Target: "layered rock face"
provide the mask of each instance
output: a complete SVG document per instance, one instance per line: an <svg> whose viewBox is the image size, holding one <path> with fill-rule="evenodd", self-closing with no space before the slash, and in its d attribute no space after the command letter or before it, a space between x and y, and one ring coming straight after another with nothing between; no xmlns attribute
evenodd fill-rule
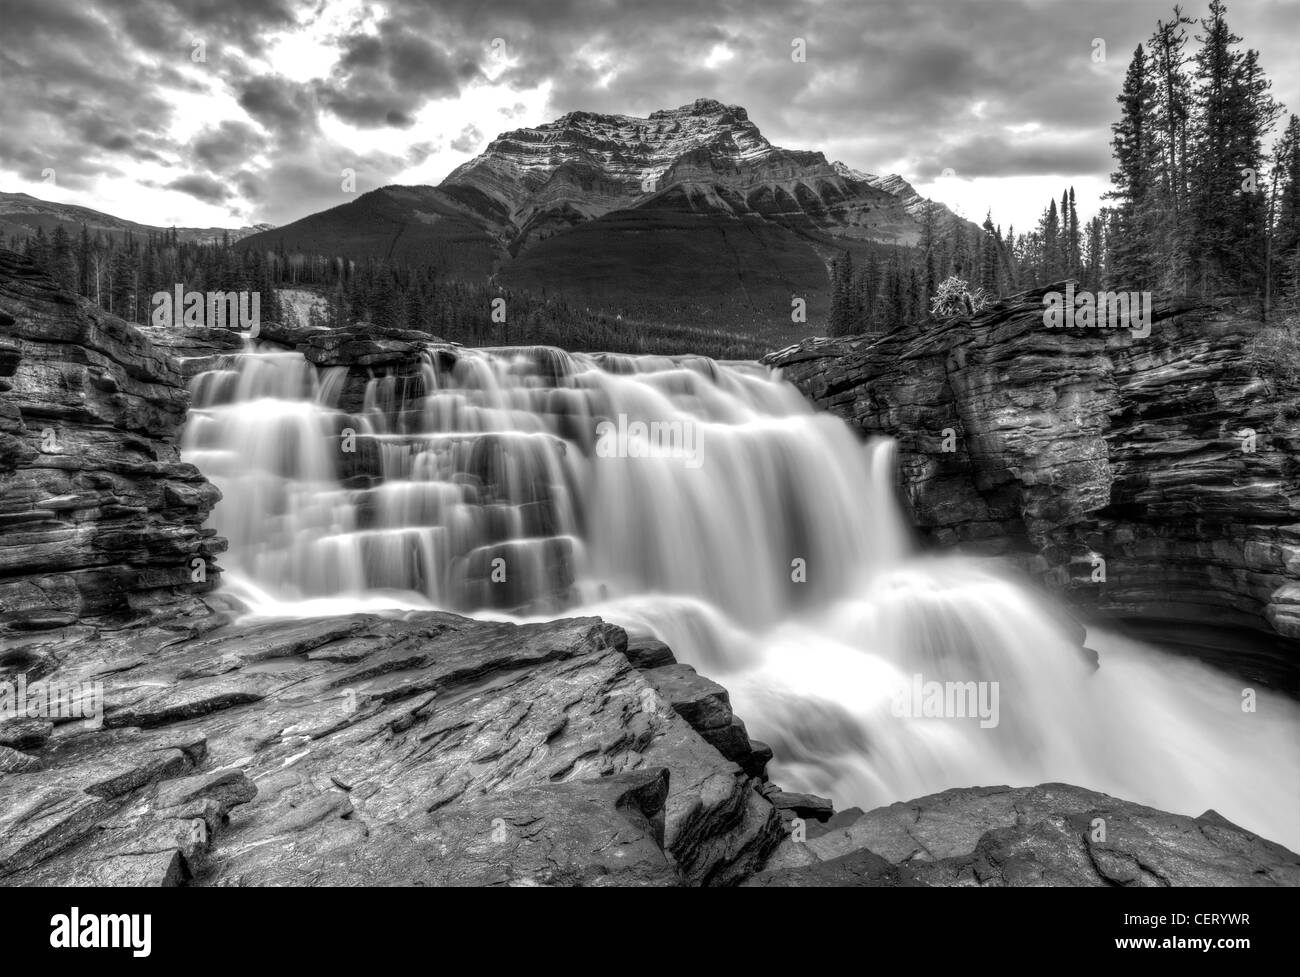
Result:
<svg viewBox="0 0 1300 977"><path fill-rule="evenodd" d="M654 112L647 118L573 111L553 122L503 133L479 156L454 170L441 185L456 192L473 191L494 202L510 223L524 233L544 231L543 213L570 211L570 218L589 219L627 205L663 186L665 174L684 157L729 162L733 169L764 162L785 152L770 145L740 106L726 106L711 99L700 99L691 105Z"/></svg>
<svg viewBox="0 0 1300 977"><path fill-rule="evenodd" d="M803 844L787 838L763 871L743 884L751 886L883 887L904 886L1070 886L1075 887L1300 886L1300 856L1240 828L1210 810L1195 818L1166 813L1067 784L1048 784L1027 788L980 787L951 790L863 813L844 810L823 827L809 824Z"/></svg>
<svg viewBox="0 0 1300 977"><path fill-rule="evenodd" d="M840 175L869 185L899 200L907 214L919 223L926 220L929 211L932 215L941 233L954 223L962 223L961 219L946 207L921 196L912 185L895 173L879 176L854 169L837 160L832 165L833 170Z"/></svg>
<svg viewBox="0 0 1300 977"><path fill-rule="evenodd" d="M915 215L896 192L898 183L911 192L911 205L920 199L900 178L891 190L875 178L827 161L821 153L775 148L751 121L743 107L700 98L692 104L651 113L648 118L580 112L569 113L554 122L501 134L481 155L453 171L439 188L485 213L501 215L514 231L511 251L617 209L638 206L759 217L792 227L820 230L844 238L913 240ZM671 191L667 200L655 200L655 194Z"/></svg>
<svg viewBox="0 0 1300 977"><path fill-rule="evenodd" d="M101 729L71 719L0 721L0 885L75 884L699 885L733 883L755 871L780 840L780 819L749 773L723 756L683 717L710 700L713 719L733 725L704 682L676 681L671 701L628 658L651 664L620 629L591 618L518 626L425 612L258 624L178 633L178 626L55 636L43 642L31 682L103 683Z"/></svg>
<svg viewBox="0 0 1300 977"><path fill-rule="evenodd" d="M0 628L25 629L67 625L84 618L133 616L214 589L220 576L215 560L226 544L202 524L220 495L194 467L180 461L177 444L189 400L177 362L130 324L70 297L22 256L0 250Z"/></svg>
<svg viewBox="0 0 1300 977"><path fill-rule="evenodd" d="M1043 289L1002 303L976 316L901 331L879 339L811 340L768 357L816 403L843 416L865 433L896 438L901 486L916 525L934 544L979 553L1016 555L1051 588L1084 609L1129 619L1252 629L1288 650L1299 637L1296 582L1300 577L1300 411L1294 396L1277 390L1251 366L1246 350L1260 323L1226 309L1181 302L1155 303L1151 335L1138 339L1127 330L1045 328Z"/></svg>

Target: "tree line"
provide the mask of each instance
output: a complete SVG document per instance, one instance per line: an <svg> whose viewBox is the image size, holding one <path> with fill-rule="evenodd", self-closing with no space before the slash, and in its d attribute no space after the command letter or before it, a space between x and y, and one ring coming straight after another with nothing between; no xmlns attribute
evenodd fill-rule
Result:
<svg viewBox="0 0 1300 977"><path fill-rule="evenodd" d="M1120 118L1112 127L1113 171L1106 205L1086 223L1079 220L1073 186L1048 203L1035 227L1020 234L994 224L990 213L976 233L956 221L939 231L938 205L928 205L918 246L899 250L882 268L843 255L833 264L830 333L840 335L886 330L933 316L932 305L947 278L957 278L963 291L995 298L1071 277L1088 290L1151 291L1162 294L1241 297L1258 305L1263 315L1300 312L1300 117L1292 113L1269 153L1264 145L1283 109L1271 96L1255 50L1239 48L1243 40L1229 28L1224 0L1211 0L1207 16L1195 21L1178 6L1133 53L1119 96Z"/></svg>
<svg viewBox="0 0 1300 977"><path fill-rule="evenodd" d="M255 291L260 293L260 314L269 321L278 321L282 313L274 286L282 276L284 262L276 255L236 249L227 234L216 242L180 241L174 228L141 236L128 231L121 235L92 234L84 223L75 238L60 224L48 236L42 227L24 238L0 239L0 245L24 253L67 290L89 298L103 310L133 322L148 324L152 311L152 297L159 292L172 293L178 283L188 291Z"/></svg>
<svg viewBox="0 0 1300 977"><path fill-rule="evenodd" d="M0 235L0 245L24 253L67 289L89 299L105 311L140 324L150 323L155 293L172 293L178 284L186 291L257 291L263 321L336 327L361 323L416 330L467 345L553 345L568 349L669 355L689 351L724 359L744 359L760 357L768 348L753 337L719 329L678 326L585 307L563 298L501 288L489 282L467 282L450 278L433 264L408 264L373 258L362 259L240 247L226 235L212 242L181 241L174 230L140 235L91 233L84 223L78 236L70 235L61 224L48 236L41 227L25 237ZM302 321L284 293L299 289L311 295Z"/></svg>

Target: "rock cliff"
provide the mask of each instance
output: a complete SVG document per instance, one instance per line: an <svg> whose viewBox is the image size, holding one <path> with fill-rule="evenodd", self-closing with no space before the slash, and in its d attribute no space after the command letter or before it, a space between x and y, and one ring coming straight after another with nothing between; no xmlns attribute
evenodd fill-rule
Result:
<svg viewBox="0 0 1300 977"><path fill-rule="evenodd" d="M25 629L70 624L82 618L134 616L215 588L220 574L214 559L226 546L204 522L220 494L194 467L180 461L177 443L189 401L178 363L131 325L59 290L50 279L20 255L0 250L0 629Z"/></svg>
<svg viewBox="0 0 1300 977"><path fill-rule="evenodd" d="M843 416L865 434L896 438L901 490L917 528L934 544L978 553L1012 555L1078 608L1111 616L1178 627L1210 625L1257 632L1294 664L1300 609L1300 405L1294 395L1277 389L1253 367L1246 350L1260 323L1228 308L1175 301L1155 303L1151 335L1141 339L1124 330L1045 328L1043 288L1003 302L977 315L871 338L808 341L767 358L816 403Z"/></svg>

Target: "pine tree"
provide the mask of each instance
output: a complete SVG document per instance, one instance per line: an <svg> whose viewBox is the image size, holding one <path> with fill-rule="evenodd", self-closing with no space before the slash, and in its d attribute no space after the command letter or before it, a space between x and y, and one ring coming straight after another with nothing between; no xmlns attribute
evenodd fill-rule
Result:
<svg viewBox="0 0 1300 977"><path fill-rule="evenodd" d="M1161 288L1182 293L1187 291L1189 270L1188 145L1192 103L1191 81L1186 70L1187 57L1184 50L1187 38L1185 27L1196 23L1175 5L1173 20L1159 21L1150 41L1149 69L1153 80L1149 136L1153 150L1152 171L1149 182L1150 210L1155 219L1151 234L1153 272Z"/></svg>
<svg viewBox="0 0 1300 977"><path fill-rule="evenodd" d="M27 238L25 253L38 267L48 272L50 267L50 250L49 243L42 226L38 225L35 236Z"/></svg>
<svg viewBox="0 0 1300 977"><path fill-rule="evenodd" d="M1039 228L1042 239L1042 248L1043 280L1048 283L1055 282L1062 278L1064 272L1061 261L1060 224L1055 200L1053 199L1044 213Z"/></svg>
<svg viewBox="0 0 1300 977"><path fill-rule="evenodd" d="M938 206L931 201L926 201L923 211L921 238L919 244L922 250L924 270L922 283L923 287L923 314L928 314L929 300L934 295L938 282L937 256L938 220Z"/></svg>
<svg viewBox="0 0 1300 977"><path fill-rule="evenodd" d="M1228 26L1223 0L1210 0L1209 15L1200 21L1202 46L1193 59L1197 72L1193 146L1190 170L1190 237L1197 284L1203 295L1223 291L1262 293L1266 242L1267 201L1263 192L1263 139L1281 109L1268 93L1269 84L1260 71L1257 52L1233 50L1241 40Z"/></svg>
<svg viewBox="0 0 1300 977"><path fill-rule="evenodd" d="M1088 222L1086 230L1086 239L1082 277L1084 289L1095 292L1102 290L1103 278L1104 248L1103 242L1105 217L1104 212L1094 217Z"/></svg>
<svg viewBox="0 0 1300 977"><path fill-rule="evenodd" d="M1240 180L1232 153L1235 106L1232 94L1233 79L1237 75L1239 55L1231 49L1242 38L1232 33L1226 22L1226 8L1222 0L1211 0L1208 16L1200 21L1205 34L1197 37L1203 44L1195 56L1200 85L1197 94L1198 121L1192 176L1192 249L1201 293L1208 294L1222 288L1226 279L1232 243L1240 231L1222 210L1235 198Z"/></svg>
<svg viewBox="0 0 1300 977"><path fill-rule="evenodd" d="M110 274L111 285L108 296L109 306L108 311L123 318L131 319L135 318L137 272L130 252L124 248L116 251L113 255Z"/></svg>
<svg viewBox="0 0 1300 977"><path fill-rule="evenodd" d="M1232 153L1238 164L1238 175L1248 177L1240 181L1234 201L1236 237L1228 264L1228 273L1231 287L1263 298L1266 281L1268 222L1268 204L1264 172L1268 161L1263 146L1265 136L1281 111L1281 107L1268 93L1270 86L1259 65L1257 50L1248 50L1241 59L1233 79L1234 123L1232 130Z"/></svg>
<svg viewBox="0 0 1300 977"><path fill-rule="evenodd" d="M1292 313L1300 311L1300 116L1292 114L1274 152L1274 176L1272 182L1272 197L1268 265L1270 296L1275 293L1280 299L1284 310Z"/></svg>
<svg viewBox="0 0 1300 977"><path fill-rule="evenodd" d="M75 294L77 290L77 272L71 237L60 223L55 229L51 238L49 271L52 277L65 289Z"/></svg>
<svg viewBox="0 0 1300 977"><path fill-rule="evenodd" d="M1109 283L1127 290L1148 290L1153 284L1150 181L1154 166L1155 148L1150 129L1153 88L1148 72L1144 50L1139 44L1129 65L1120 96L1121 119L1112 126L1112 143L1117 166L1111 177L1114 188L1107 196L1118 201L1114 211L1115 231L1112 236L1113 252L1107 263Z"/></svg>
<svg viewBox="0 0 1300 977"><path fill-rule="evenodd" d="M93 295L91 284L91 243L87 226L83 221L81 227L76 252L76 259L78 274L77 292L82 295L89 296Z"/></svg>
<svg viewBox="0 0 1300 977"><path fill-rule="evenodd" d="M854 326L852 304L853 271L851 254L847 250L833 262L832 276L831 306L828 324L828 331L831 336L843 336L852 335Z"/></svg>
<svg viewBox="0 0 1300 977"><path fill-rule="evenodd" d="M982 226L983 234L981 246L979 284L989 296L995 297L1000 294L999 269L999 242L989 212Z"/></svg>
<svg viewBox="0 0 1300 977"><path fill-rule="evenodd" d="M1071 185L1066 201L1068 209L1062 215L1065 226L1066 244L1065 254L1066 270L1067 277L1076 278L1080 276L1082 267L1081 252L1082 254L1081 231L1076 205L1075 191Z"/></svg>

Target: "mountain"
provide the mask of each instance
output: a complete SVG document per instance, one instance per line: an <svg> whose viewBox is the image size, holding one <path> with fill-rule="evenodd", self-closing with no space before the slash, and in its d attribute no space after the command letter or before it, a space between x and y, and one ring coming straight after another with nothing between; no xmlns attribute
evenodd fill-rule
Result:
<svg viewBox="0 0 1300 977"><path fill-rule="evenodd" d="M900 176L895 174L880 176L871 175L851 168L842 162L836 161L832 165L836 172L848 178L864 182L899 199L909 215L919 222L924 220L926 208L933 207L936 221L942 229L955 222L964 223L969 227L974 227L972 223L965 220L941 203L937 203L921 196L914 187Z"/></svg>
<svg viewBox="0 0 1300 977"><path fill-rule="evenodd" d="M97 231L107 235L123 237L128 233L144 238L150 231L155 233L172 230L168 228L140 224L84 207L47 201L22 193L0 193L0 234L25 236L34 233L39 226L49 236L57 226L63 226L75 239L84 223L92 234ZM176 228L178 236L183 241L207 242L220 240L223 234L228 234L231 240L238 240L253 234L272 229L273 225L259 224L251 227L237 228Z"/></svg>
<svg viewBox="0 0 1300 977"><path fill-rule="evenodd" d="M769 143L742 107L701 98L690 105L651 113L647 118L573 111L553 122L500 134L479 156L457 168L437 187L386 187L275 230L249 236L240 245L412 261L431 260L460 275L487 275L501 284L564 295L594 304L696 325L790 325L791 297L805 298L810 319L829 306L829 262L844 250L863 252L875 244L913 245L919 240L925 201L900 176L873 177L827 161L823 153L780 148ZM975 227L940 207L940 222Z"/></svg>

